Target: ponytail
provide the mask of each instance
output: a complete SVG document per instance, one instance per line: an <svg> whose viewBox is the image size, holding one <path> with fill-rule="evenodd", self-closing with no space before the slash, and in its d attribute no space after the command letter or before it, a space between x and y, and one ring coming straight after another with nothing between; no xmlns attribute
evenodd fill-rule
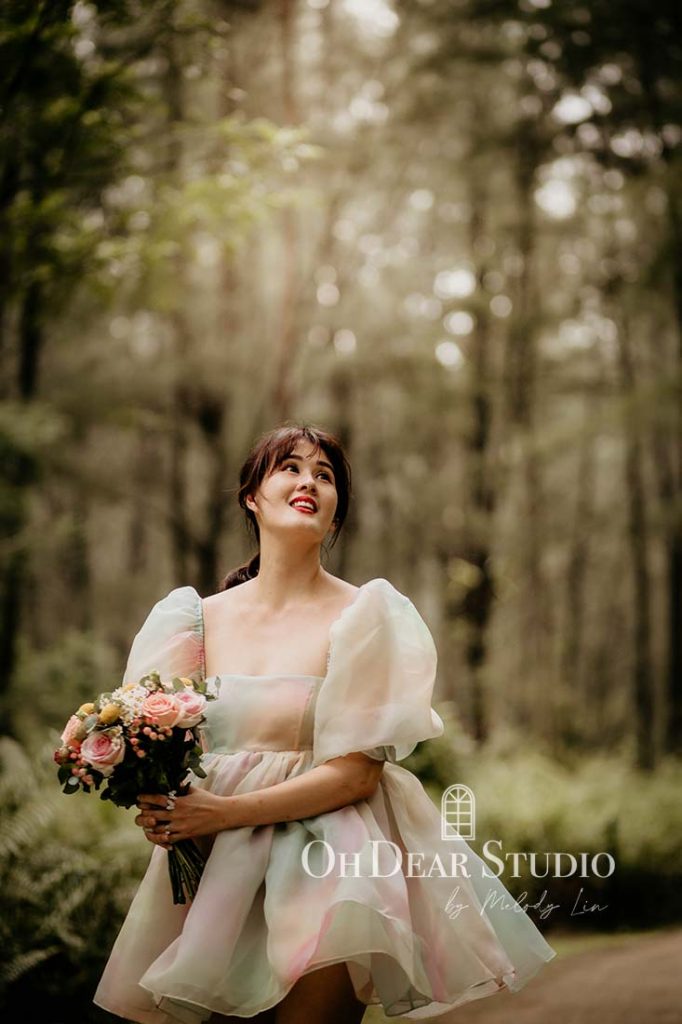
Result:
<svg viewBox="0 0 682 1024"><path fill-rule="evenodd" d="M230 571L224 578L219 585L218 592L224 591L256 577L258 574L260 563L260 552L257 552L248 562Z"/></svg>

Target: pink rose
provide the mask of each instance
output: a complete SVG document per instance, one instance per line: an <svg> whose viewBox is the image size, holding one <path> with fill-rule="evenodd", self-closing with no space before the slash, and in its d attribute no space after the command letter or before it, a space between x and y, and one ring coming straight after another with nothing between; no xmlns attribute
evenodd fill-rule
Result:
<svg viewBox="0 0 682 1024"><path fill-rule="evenodd" d="M123 760L125 753L125 742L121 734L104 731L92 731L81 745L81 758L91 766L105 776L111 775L115 766Z"/></svg>
<svg viewBox="0 0 682 1024"><path fill-rule="evenodd" d="M188 729L193 727L201 721L204 715L206 704L206 698L201 694L196 692L191 689L186 689L175 694L175 698L182 710L182 716L177 723L180 727Z"/></svg>
<svg viewBox="0 0 682 1024"><path fill-rule="evenodd" d="M65 746L69 746L76 750L80 749L81 743L78 733L82 731L83 725L82 721L76 715L72 715L69 719L62 734L61 738L62 742Z"/></svg>
<svg viewBox="0 0 682 1024"><path fill-rule="evenodd" d="M142 713L146 719L162 727L172 727L177 724L183 712L175 695L167 694L160 692L156 692L149 695L144 701L142 707Z"/></svg>

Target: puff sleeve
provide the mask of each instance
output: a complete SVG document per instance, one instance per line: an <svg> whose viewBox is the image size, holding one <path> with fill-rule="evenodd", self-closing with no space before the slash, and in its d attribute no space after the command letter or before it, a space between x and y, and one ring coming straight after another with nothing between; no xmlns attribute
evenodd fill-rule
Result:
<svg viewBox="0 0 682 1024"><path fill-rule="evenodd" d="M412 602L382 577L365 584L331 629L328 670L317 697L313 729L313 765L359 750L378 760L399 761L408 756L419 742L443 734L443 721L431 706L437 663L437 651L429 629Z"/></svg>
<svg viewBox="0 0 682 1024"><path fill-rule="evenodd" d="M190 586L175 588L169 594L154 605L132 643L123 678L123 684L136 682L147 673L157 670L164 681L176 676L204 675L203 615L200 595Z"/></svg>

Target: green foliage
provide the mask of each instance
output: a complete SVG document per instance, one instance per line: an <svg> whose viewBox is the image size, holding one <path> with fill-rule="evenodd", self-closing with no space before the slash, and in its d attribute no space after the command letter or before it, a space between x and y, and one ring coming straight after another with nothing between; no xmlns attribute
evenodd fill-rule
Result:
<svg viewBox="0 0 682 1024"><path fill-rule="evenodd" d="M31 755L15 741L0 740L0 816L4 825L0 837L0 941L4 952L0 969L0 1009L7 1013L21 1011L22 1016L45 1016L49 1010L49 1019L76 1019L92 1022L102 1018L90 1004L91 996L148 857L149 846L124 812L84 798L66 802L61 794L48 746Z"/></svg>
<svg viewBox="0 0 682 1024"><path fill-rule="evenodd" d="M135 175L109 191L106 201L115 229L101 239L94 252L90 271L93 285L105 296L120 292L122 276L125 282L129 301L166 314L187 303L185 294L178 290L178 276L209 247L209 261L232 261L255 225L263 222L280 208L304 204L308 195L304 187L287 185L285 167L298 169L321 157L322 149L309 143L307 128L281 128L264 117L246 120L240 113L211 122L167 127L167 132L191 158L191 172L174 167L151 175Z"/></svg>
<svg viewBox="0 0 682 1024"><path fill-rule="evenodd" d="M481 856L486 839L501 840L502 847L492 849L497 857L515 851L539 854L537 874L545 872L543 853L589 854L608 853L616 860L612 878L552 878L533 878L525 861L519 861L518 878L513 877L513 864L508 860L501 878L515 897L525 890L537 897L546 888L551 901L561 904L549 923L567 929L584 927L583 920L571 921L568 913L581 889L610 907L591 927L652 927L681 919L682 847L678 839L682 831L682 762L675 758L663 759L654 774L637 771L625 755L594 754L558 760L535 743L528 747L520 734L502 730L488 746L478 750L464 738L456 720L448 721L445 707L446 735L422 745L404 765L418 773L435 804L439 805L444 789L457 782L471 787L476 801L476 839L470 843Z"/></svg>
<svg viewBox="0 0 682 1024"><path fill-rule="evenodd" d="M124 163L128 133L124 113L135 101L136 91L125 62L79 57L78 40L89 46L86 29L73 19L73 3L63 2L50 4L15 3L3 6L0 16L0 61L4 69L3 116L0 132L0 162L3 184L0 209L9 275L2 284L9 294L36 282L48 291L53 306L60 306L71 289L63 287L67 279L73 286L97 236L84 218L99 202L100 192Z"/></svg>
<svg viewBox="0 0 682 1024"><path fill-rule="evenodd" d="M62 732L68 716L68 709L75 708L92 699L92 694L101 692L120 672L115 653L101 638L88 631L65 629L56 644L45 650L34 649L22 651L13 692L17 733L33 745L35 736L43 736L46 728Z"/></svg>

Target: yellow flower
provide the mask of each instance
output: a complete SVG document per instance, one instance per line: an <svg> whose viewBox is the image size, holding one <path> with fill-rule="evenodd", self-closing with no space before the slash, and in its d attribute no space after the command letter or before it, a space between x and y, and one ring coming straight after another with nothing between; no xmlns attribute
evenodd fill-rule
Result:
<svg viewBox="0 0 682 1024"><path fill-rule="evenodd" d="M194 684L192 679L188 677L180 677L181 681L187 687L194 687Z"/></svg>
<svg viewBox="0 0 682 1024"><path fill-rule="evenodd" d="M120 709L118 705L114 703L108 703L100 712L98 718L99 723L104 724L111 724L119 718L120 713Z"/></svg>
<svg viewBox="0 0 682 1024"><path fill-rule="evenodd" d="M93 713L95 709L94 703L89 702L81 705L78 710L78 714L88 715Z"/></svg>

